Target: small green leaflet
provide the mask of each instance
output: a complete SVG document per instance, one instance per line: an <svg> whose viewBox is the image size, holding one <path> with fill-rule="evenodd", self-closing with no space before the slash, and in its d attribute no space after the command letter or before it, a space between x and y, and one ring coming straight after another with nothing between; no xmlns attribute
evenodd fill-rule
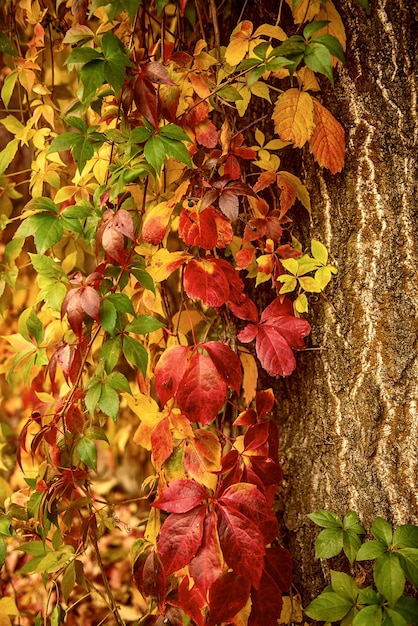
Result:
<svg viewBox="0 0 418 626"><path fill-rule="evenodd" d="M90 438L86 437L82 437L77 445L77 450L80 460L84 462L90 468L97 472L97 448L95 443Z"/></svg>

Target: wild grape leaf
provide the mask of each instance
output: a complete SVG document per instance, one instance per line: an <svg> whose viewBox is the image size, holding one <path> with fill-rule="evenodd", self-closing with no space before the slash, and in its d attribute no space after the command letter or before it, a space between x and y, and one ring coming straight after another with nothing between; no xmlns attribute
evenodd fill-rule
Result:
<svg viewBox="0 0 418 626"><path fill-rule="evenodd" d="M225 53L228 65L234 66L239 64L243 59L248 51L253 29L252 21L244 20L236 26L231 35L230 42L227 47Z"/></svg>
<svg viewBox="0 0 418 626"><path fill-rule="evenodd" d="M255 588L259 587L260 580L264 565L263 562L265 552L264 545L264 539L262 534L253 521L238 511L226 505L218 506L218 531L221 548L225 559L228 565L238 574L242 576L252 584Z"/></svg>
<svg viewBox="0 0 418 626"><path fill-rule="evenodd" d="M278 524L277 519L273 512L270 504L266 498L256 485L244 482L232 485L226 489L218 500L218 505L227 507L229 511L235 510L253 522L257 527L263 536L265 544L271 543L277 536L278 532Z"/></svg>
<svg viewBox="0 0 418 626"><path fill-rule="evenodd" d="M257 323L258 319L258 310L254 302L246 295L244 299L240 304L236 304L232 302L229 303L229 307L233 314L240 319L247 320Z"/></svg>
<svg viewBox="0 0 418 626"><path fill-rule="evenodd" d="M175 396L177 392L179 384L183 377L186 370L187 359L189 352L188 346L173 346L164 351L159 360L154 370L155 390L162 405L166 404L168 400Z"/></svg>
<svg viewBox="0 0 418 626"><path fill-rule="evenodd" d="M221 453L221 444L216 434L204 429L196 429L193 433L193 437L189 438L186 444L184 458L184 465L188 475L207 487L215 489L217 480L217 473L220 467Z"/></svg>
<svg viewBox="0 0 418 626"><path fill-rule="evenodd" d="M256 403L256 408L258 419L261 419L265 416L272 411L274 405L275 399L272 389L268 389L266 390L262 390L258 392L255 399Z"/></svg>
<svg viewBox="0 0 418 626"><path fill-rule="evenodd" d="M171 513L186 513L199 506L208 496L208 491L204 486L194 480L186 479L179 479L173 481L164 489L160 495L151 505L155 507Z"/></svg>
<svg viewBox="0 0 418 626"><path fill-rule="evenodd" d="M202 259L192 259L185 268L184 275L184 287L187 294L191 299L196 298L201 299L205 306L219 307L229 300L230 286L227 278L214 257L206 257Z"/></svg>
<svg viewBox="0 0 418 626"><path fill-rule="evenodd" d="M252 589L251 594L252 608L248 624L248 626L258 626L262 623L265 626L276 626L283 605L282 594L289 592L292 581L292 561L290 553L280 546L273 546L266 549L265 561L259 589Z"/></svg>
<svg viewBox="0 0 418 626"><path fill-rule="evenodd" d="M246 604L248 600L250 592L249 582L242 576L233 571L226 573L214 582L209 591L209 616L207 622L207 626L216 626L219 624L228 623Z"/></svg>
<svg viewBox="0 0 418 626"><path fill-rule="evenodd" d="M229 301L236 304L240 304L244 301L246 297L244 293L244 284L238 272L232 264L228 261L224 259L220 258L219 259L215 259L215 263L223 272L229 283L230 290L229 295Z"/></svg>
<svg viewBox="0 0 418 626"><path fill-rule="evenodd" d="M175 513L170 514L162 526L158 541L158 550L167 576L173 572L182 568L187 565L196 554L202 542L205 513L206 506L199 506L187 512L179 514Z"/></svg>
<svg viewBox="0 0 418 626"><path fill-rule="evenodd" d="M218 237L217 228L213 207L208 207L200 213L197 205L190 207L183 207L180 214L179 227L179 235L186 245L198 246L208 250L212 249L216 246Z"/></svg>
<svg viewBox="0 0 418 626"><path fill-rule="evenodd" d="M157 132L159 128L159 123L160 103L157 92L152 82L145 77L142 73L137 75L134 85L134 100L140 114L153 126Z"/></svg>
<svg viewBox="0 0 418 626"><path fill-rule="evenodd" d="M178 387L176 398L178 406L189 419L194 422L199 422L203 425L210 423L216 416L221 408L226 398L227 389L226 385L220 376L212 360L208 357L199 353L195 353L190 360L186 371Z"/></svg>
<svg viewBox="0 0 418 626"><path fill-rule="evenodd" d="M345 142L344 129L329 111L315 99L313 99L315 128L309 143L310 151L319 165L326 167L334 174L342 170L344 165L345 153Z"/></svg>
<svg viewBox="0 0 418 626"><path fill-rule="evenodd" d="M151 448L153 459L157 467L161 467L164 462L170 457L173 451L173 438L171 432L168 418L164 418L158 422L151 434Z"/></svg>
<svg viewBox="0 0 418 626"><path fill-rule="evenodd" d="M178 605L193 621L196 626L204 626L205 620L203 613L203 610L206 605L206 601L204 596L200 590L196 585L191 586L189 578L185 576L178 588L178 594L177 601Z"/></svg>
<svg viewBox="0 0 418 626"><path fill-rule="evenodd" d="M218 372L224 382L235 390L239 395L242 382L242 371L240 359L237 355L229 346L222 342L210 341L201 345L208 353Z"/></svg>
<svg viewBox="0 0 418 626"><path fill-rule="evenodd" d="M314 112L313 99L308 93L300 91L296 88L291 88L279 96L276 102L274 111L272 116L275 124L275 131L279 136L282 141L291 141L295 147L301 147L311 138L314 128Z"/></svg>
<svg viewBox="0 0 418 626"><path fill-rule="evenodd" d="M217 518L213 509L205 518L202 542L195 556L189 563L189 572L197 587L205 597L209 588L221 574L223 560L217 530Z"/></svg>
<svg viewBox="0 0 418 626"><path fill-rule="evenodd" d="M85 313L92 318L98 323L100 323L100 297L98 293L93 287L87 286L83 286L69 291L65 297L61 309L61 319L66 314L70 325L77 337L81 337L84 318Z"/></svg>

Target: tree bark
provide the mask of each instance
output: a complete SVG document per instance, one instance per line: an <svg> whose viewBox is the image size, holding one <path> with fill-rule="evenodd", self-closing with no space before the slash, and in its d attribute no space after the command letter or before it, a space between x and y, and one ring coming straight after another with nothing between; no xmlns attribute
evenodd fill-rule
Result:
<svg viewBox="0 0 418 626"><path fill-rule="evenodd" d="M309 154L305 153L306 183L312 198L311 236L325 243L339 271L335 280L315 310L310 345L320 349L299 354L297 371L288 379L278 381L275 386L278 402L277 417L281 426L281 455L285 471L284 520L295 561L296 584L307 603L324 585L324 578L312 552L317 530L305 515L317 509L330 509L342 515L353 509L368 528L377 515L395 524L418 522L418 435L417 402L418 382L417 303L418 273L417 157L418 129L417 102L417 57L418 7L415 0L371 0L371 12L368 17L356 0L335 1L348 33L347 66L337 70L336 86L323 92L323 101L346 129L347 149L346 164L342 173L334 176L317 168Z"/></svg>

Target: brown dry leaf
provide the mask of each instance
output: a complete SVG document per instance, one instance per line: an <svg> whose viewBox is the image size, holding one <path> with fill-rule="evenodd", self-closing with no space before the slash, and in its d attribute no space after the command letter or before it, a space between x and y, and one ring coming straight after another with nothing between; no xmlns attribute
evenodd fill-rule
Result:
<svg viewBox="0 0 418 626"><path fill-rule="evenodd" d="M317 101L313 99L314 109L315 129L309 143L310 151L319 165L326 167L334 174L341 171L344 165L345 149L345 141L344 130L341 125L328 110Z"/></svg>
<svg viewBox="0 0 418 626"><path fill-rule="evenodd" d="M309 94L305 92L301 92L295 88L291 88L278 97L272 117L275 125L275 131L280 137L281 141L291 141L295 147L301 147L311 138L314 128L314 113L313 100Z"/></svg>
<svg viewBox="0 0 418 626"><path fill-rule="evenodd" d="M315 16L320 12L322 0L301 0L297 6L293 13L294 20L296 24L299 24L312 21ZM286 2L292 10L292 0L286 0Z"/></svg>

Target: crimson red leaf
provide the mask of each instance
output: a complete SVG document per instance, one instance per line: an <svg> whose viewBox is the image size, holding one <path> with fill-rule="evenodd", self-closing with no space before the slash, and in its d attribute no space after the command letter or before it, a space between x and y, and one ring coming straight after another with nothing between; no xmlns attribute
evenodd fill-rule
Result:
<svg viewBox="0 0 418 626"><path fill-rule="evenodd" d="M220 376L214 364L210 358L196 352L190 361L185 374L182 379L179 385L176 398L178 406L191 421L199 422L204 425L210 423L216 416L221 408L226 397L227 390L226 385Z"/></svg>
<svg viewBox="0 0 418 626"><path fill-rule="evenodd" d="M257 423L257 414L255 410L249 408L244 411L238 415L238 418L234 421L233 426L250 426Z"/></svg>
<svg viewBox="0 0 418 626"><path fill-rule="evenodd" d="M191 299L196 298L201 299L206 306L219 307L223 305L229 298L230 286L225 273L221 270L216 262L218 260L211 257L206 257L200 260L192 259L187 265L184 272L184 286L187 294Z"/></svg>
<svg viewBox="0 0 418 626"><path fill-rule="evenodd" d="M270 376L288 376L296 369L296 362L292 350L284 337L276 330L274 326L268 325L260 326L256 339L256 352L262 366ZM237 337L242 341L241 332Z"/></svg>
<svg viewBox="0 0 418 626"><path fill-rule="evenodd" d="M240 319L247 320L257 323L258 321L258 310L254 302L246 295L242 303L238 304L231 302L229 303L229 307L233 314Z"/></svg>
<svg viewBox="0 0 418 626"><path fill-rule="evenodd" d="M182 346L173 346L164 351L157 364L154 371L155 381L155 389L162 406L176 394L179 384L185 372L189 350L188 346Z"/></svg>
<svg viewBox="0 0 418 626"><path fill-rule="evenodd" d="M256 409L259 419L261 419L267 415L273 409L274 403L275 398L272 390L268 389L269 390L262 390L257 393L255 399L256 405Z"/></svg>
<svg viewBox="0 0 418 626"><path fill-rule="evenodd" d="M235 572L251 582L252 586L258 588L263 568L263 558L265 553L264 544L264 539L262 534L253 521L238 511L230 508L229 506L218 506L218 532L221 546L224 557L227 563Z"/></svg>
<svg viewBox="0 0 418 626"><path fill-rule="evenodd" d="M280 546L273 546L266 549L265 564L265 568L261 580L260 586L258 590L252 589L251 593L252 609L248 623L248 626L259 626L261 623L264 626L276 626L282 607L282 593L289 591L292 581L292 561L290 553Z"/></svg>
<svg viewBox="0 0 418 626"><path fill-rule="evenodd" d="M189 563L189 571L197 587L205 597L208 589L221 573L222 569L222 555L216 526L217 522L215 513L213 510L205 517L202 542L195 556Z"/></svg>
<svg viewBox="0 0 418 626"><path fill-rule="evenodd" d="M202 612L206 604L205 598L202 594L198 587L194 584L190 589L190 582L187 576L182 581L178 588L178 606L191 618L196 626L204 626L205 622L205 619Z"/></svg>
<svg viewBox="0 0 418 626"><path fill-rule="evenodd" d="M207 626L215 626L227 622L237 614L246 604L248 600L250 592L250 588L249 581L235 572L228 572L214 582L209 591L209 617L207 622ZM258 626L264 623L261 621Z"/></svg>
<svg viewBox="0 0 418 626"><path fill-rule="evenodd" d="M167 575L187 565L195 555L201 543L203 534L203 524L205 516L205 506L199 506L186 513L178 514L172 513L163 524L158 541L158 550Z"/></svg>
<svg viewBox="0 0 418 626"><path fill-rule="evenodd" d="M242 371L240 359L234 351L228 346L222 342L210 341L201 345L208 353L217 370L221 377L228 386L231 387L239 394L242 382Z"/></svg>
<svg viewBox="0 0 418 626"><path fill-rule="evenodd" d="M186 479L179 479L171 482L162 492L158 499L153 502L152 506L156 507L171 513L185 513L193 509L202 503L208 497L208 493L205 487L194 480Z"/></svg>
<svg viewBox="0 0 418 626"><path fill-rule="evenodd" d="M262 421L250 426L244 436L244 441L245 451L251 450L258 451L258 456L266 456L267 451L268 449L267 442L269 434L269 430L268 421Z"/></svg>
<svg viewBox="0 0 418 626"><path fill-rule="evenodd" d="M212 249L216 246L218 237L217 228L213 207L209 207L200 213L197 207L191 208L183 208L180 214L179 227L179 235L187 245L198 246L208 250Z"/></svg>
<svg viewBox="0 0 418 626"><path fill-rule="evenodd" d="M244 301L246 297L244 293L244 284L237 271L230 262L223 259L214 259L215 264L222 270L225 276L228 281L230 289L229 297L229 301L236 304L240 304Z"/></svg>
<svg viewBox="0 0 418 626"><path fill-rule="evenodd" d="M248 343L257 337L259 330L258 325L254 324L249 324L245 326L243 330L239 332L237 336L239 340L243 343Z"/></svg>

